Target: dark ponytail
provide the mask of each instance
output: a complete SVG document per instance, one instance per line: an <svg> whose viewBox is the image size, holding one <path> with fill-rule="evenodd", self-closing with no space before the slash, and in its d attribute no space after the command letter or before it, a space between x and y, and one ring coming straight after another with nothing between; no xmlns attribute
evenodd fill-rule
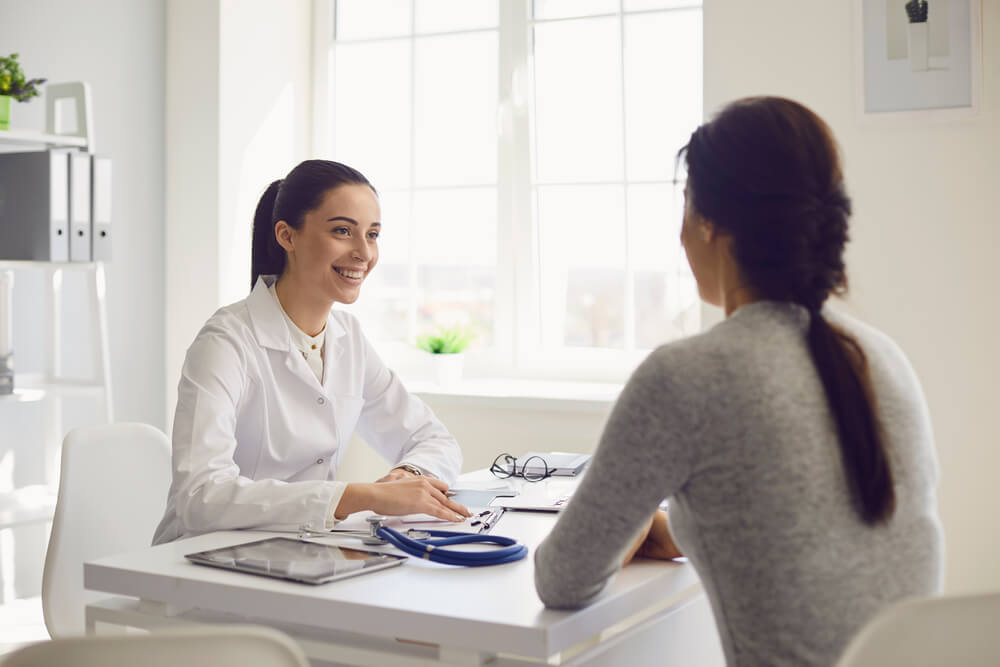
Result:
<svg viewBox="0 0 1000 667"><path fill-rule="evenodd" d="M270 184L259 201L255 211L253 222L251 261L251 269L252 273L251 284L251 290L260 275L279 275L284 271L285 257L285 251L278 245L274 233L274 226L276 222L273 218L274 206L282 180L278 179Z"/></svg>
<svg viewBox="0 0 1000 667"><path fill-rule="evenodd" d="M836 145L826 123L806 107L787 99L768 97L746 98L728 105L715 119L698 128L680 154L685 157L688 173L688 193L695 210L731 237L734 256L748 284L764 299L799 303L810 312L808 345L836 424L847 480L861 517L870 525L890 518L896 506L893 479L885 444L878 425L876 405L865 355L855 339L830 324L820 310L830 293L846 293L847 283L843 255L852 203L845 191Z"/></svg>
<svg viewBox="0 0 1000 667"><path fill-rule="evenodd" d="M301 229L306 214L320 206L326 193L342 185L359 184L375 189L360 172L344 164L325 160L307 160L296 166L285 178L272 182L261 196L255 211L253 222L251 262L251 290L261 275L281 275L285 268L287 252L278 244L274 231L275 225L282 219L294 229Z"/></svg>

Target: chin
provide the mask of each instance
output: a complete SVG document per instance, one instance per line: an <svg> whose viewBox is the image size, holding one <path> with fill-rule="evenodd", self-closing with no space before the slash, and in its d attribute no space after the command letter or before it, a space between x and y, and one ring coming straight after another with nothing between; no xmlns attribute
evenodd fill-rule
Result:
<svg viewBox="0 0 1000 667"><path fill-rule="evenodd" d="M348 305L352 304L357 301L360 296L360 289L350 293L340 293L335 296L335 301Z"/></svg>

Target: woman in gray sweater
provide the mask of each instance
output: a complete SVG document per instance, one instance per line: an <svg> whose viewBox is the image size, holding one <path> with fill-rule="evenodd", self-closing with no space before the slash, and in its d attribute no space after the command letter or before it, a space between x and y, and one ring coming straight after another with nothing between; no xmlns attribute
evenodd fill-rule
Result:
<svg viewBox="0 0 1000 667"><path fill-rule="evenodd" d="M843 255L850 209L834 141L827 125L810 110L790 100L764 97L738 100L693 133L683 152L688 172L682 241L703 299L726 310L726 320L706 332L656 349L633 374L612 412L588 472L567 510L536 554L536 587L547 607L574 608L588 604L633 555L667 559L686 555L697 569L712 606L729 665L831 665L852 637L879 609L901 598L939 591L942 577L942 540L935 499L937 471L927 407L916 376L901 350L884 334L823 306L829 295L847 289ZM656 507L669 497L669 517Z"/></svg>

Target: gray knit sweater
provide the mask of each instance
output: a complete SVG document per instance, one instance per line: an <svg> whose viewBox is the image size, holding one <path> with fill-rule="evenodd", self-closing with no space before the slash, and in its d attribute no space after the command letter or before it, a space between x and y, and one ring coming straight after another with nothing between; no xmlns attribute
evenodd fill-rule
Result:
<svg viewBox="0 0 1000 667"><path fill-rule="evenodd" d="M670 498L669 520L676 542L697 569L712 606L729 665L831 665L853 635L883 606L902 597L939 591L942 577L942 540L935 499L937 469L927 408L916 376L900 349L884 335L848 317L826 310L829 320L856 337L868 357L881 427L889 446L898 510L888 523L872 528L861 521L851 503L834 423L807 345L808 312L797 305L761 301L742 307L706 333L657 348L636 370L614 408L586 476L568 508L536 554L536 585L540 598L551 608L576 608L593 600L617 571L625 549L663 498Z"/></svg>

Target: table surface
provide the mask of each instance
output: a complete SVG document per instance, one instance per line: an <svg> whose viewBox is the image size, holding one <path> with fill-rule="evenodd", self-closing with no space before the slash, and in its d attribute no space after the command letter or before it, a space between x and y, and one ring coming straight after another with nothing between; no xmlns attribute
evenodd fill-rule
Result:
<svg viewBox="0 0 1000 667"><path fill-rule="evenodd" d="M605 592L589 607L573 612L546 610L534 589L534 551L555 524L557 514L507 511L494 530L495 534L514 537L529 547L530 554L519 562L487 567L454 567L411 558L402 566L316 586L238 573L193 564L184 559L185 554L254 540L277 534L261 531L228 531L212 533L85 563L85 588L165 603L183 609L193 608L248 616L263 622L289 623L384 638L402 638L460 648L544 658L582 642L637 613L673 599L684 601L701 588L692 566L684 562L637 561L619 573ZM365 549L359 541L345 536L315 540Z"/></svg>

